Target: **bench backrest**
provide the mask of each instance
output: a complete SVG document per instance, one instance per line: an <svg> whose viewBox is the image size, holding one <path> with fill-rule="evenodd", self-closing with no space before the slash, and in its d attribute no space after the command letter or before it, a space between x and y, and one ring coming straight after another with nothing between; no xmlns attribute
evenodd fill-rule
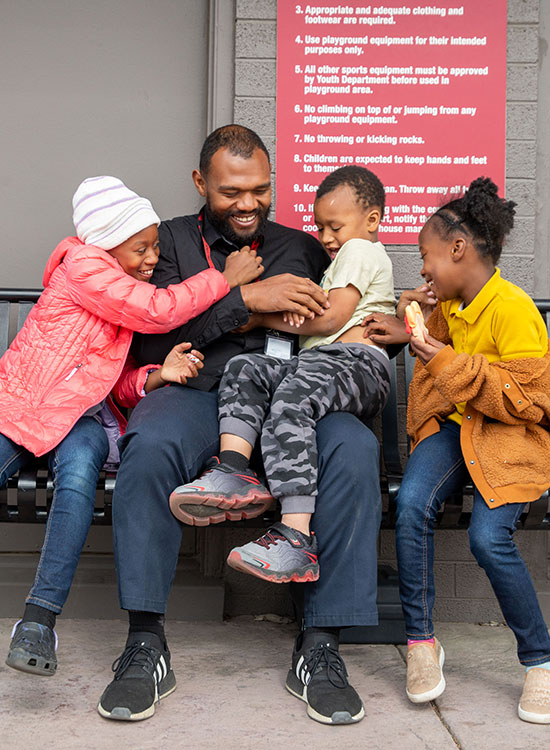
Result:
<svg viewBox="0 0 550 750"><path fill-rule="evenodd" d="M0 357L4 354L16 334L22 326L31 308L41 294L41 290L31 289L0 289Z"/></svg>

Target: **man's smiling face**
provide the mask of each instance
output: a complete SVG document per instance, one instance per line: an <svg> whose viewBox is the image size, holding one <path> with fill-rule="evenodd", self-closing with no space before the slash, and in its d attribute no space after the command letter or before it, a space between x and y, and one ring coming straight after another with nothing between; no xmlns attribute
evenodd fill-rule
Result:
<svg viewBox="0 0 550 750"><path fill-rule="evenodd" d="M192 175L198 191L206 199L206 212L208 219L225 238L241 246L249 244L263 233L263 228L269 212L271 197L270 165L266 155L261 149L255 149L249 159L232 154L228 148L221 148L213 155L206 175L196 171Z"/></svg>

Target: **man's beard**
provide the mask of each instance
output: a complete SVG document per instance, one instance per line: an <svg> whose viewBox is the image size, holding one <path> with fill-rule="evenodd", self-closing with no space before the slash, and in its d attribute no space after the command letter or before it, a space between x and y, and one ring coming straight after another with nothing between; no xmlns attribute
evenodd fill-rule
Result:
<svg viewBox="0 0 550 750"><path fill-rule="evenodd" d="M244 231L240 233L235 232L229 220L232 215L238 216L240 212L234 210L230 210L224 213L215 213L211 210L207 197L205 208L205 213L208 220L211 224L225 239L239 247L246 245L251 245L255 240L259 240L263 235L270 207L256 209L255 213L259 219L258 227L252 232L248 234Z"/></svg>

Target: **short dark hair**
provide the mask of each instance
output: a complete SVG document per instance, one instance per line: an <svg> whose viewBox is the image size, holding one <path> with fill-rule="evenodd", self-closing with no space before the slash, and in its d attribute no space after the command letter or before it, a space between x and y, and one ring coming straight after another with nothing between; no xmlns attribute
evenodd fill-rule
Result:
<svg viewBox="0 0 550 750"><path fill-rule="evenodd" d="M320 198L342 185L347 185L356 193L358 201L362 203L365 209L372 207L379 207L383 218L385 205L385 190L381 181L372 171L357 165L349 165L337 169L325 177L317 189L316 198Z"/></svg>
<svg viewBox="0 0 550 750"><path fill-rule="evenodd" d="M265 145L259 136L252 130L244 126L236 124L230 124L218 128L208 135L201 149L199 163L199 169L202 175L206 175L210 166L211 161L215 153L222 148L227 148L232 155L241 157L247 159L251 158L255 149L259 149L264 152L269 162L270 160L269 153Z"/></svg>
<svg viewBox="0 0 550 750"><path fill-rule="evenodd" d="M490 178L480 177L472 181L464 195L445 204L430 217L429 221L438 220L433 225L440 236L446 239L462 231L471 235L473 245L481 256L490 258L495 265L501 256L504 239L513 227L516 202L508 201L498 196L498 188Z"/></svg>

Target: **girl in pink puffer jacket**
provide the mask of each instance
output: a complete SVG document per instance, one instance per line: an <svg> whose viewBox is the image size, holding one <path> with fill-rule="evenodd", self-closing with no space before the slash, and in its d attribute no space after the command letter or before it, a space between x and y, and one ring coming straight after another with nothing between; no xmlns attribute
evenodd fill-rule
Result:
<svg viewBox="0 0 550 750"><path fill-rule="evenodd" d="M64 239L49 258L43 281L45 289L6 354L0 359L0 485L37 456L46 456L53 476L54 492L35 579L27 598L24 615L14 628L6 664L18 670L52 676L57 669L55 621L68 596L77 563L92 520L98 474L103 466L117 464L116 438L124 431L125 421L110 397L111 391L122 406L133 407L147 392L171 382L183 384L202 367L202 355L187 343L177 344L162 363L138 368L128 354L133 332L164 333L202 313L236 286L252 281L262 272L261 259L246 248L229 256L223 273L209 268L181 283L161 290L149 284L159 254L158 231L159 218L148 200L137 195L116 178L104 176L84 180L73 197L73 215L77 236Z"/></svg>

